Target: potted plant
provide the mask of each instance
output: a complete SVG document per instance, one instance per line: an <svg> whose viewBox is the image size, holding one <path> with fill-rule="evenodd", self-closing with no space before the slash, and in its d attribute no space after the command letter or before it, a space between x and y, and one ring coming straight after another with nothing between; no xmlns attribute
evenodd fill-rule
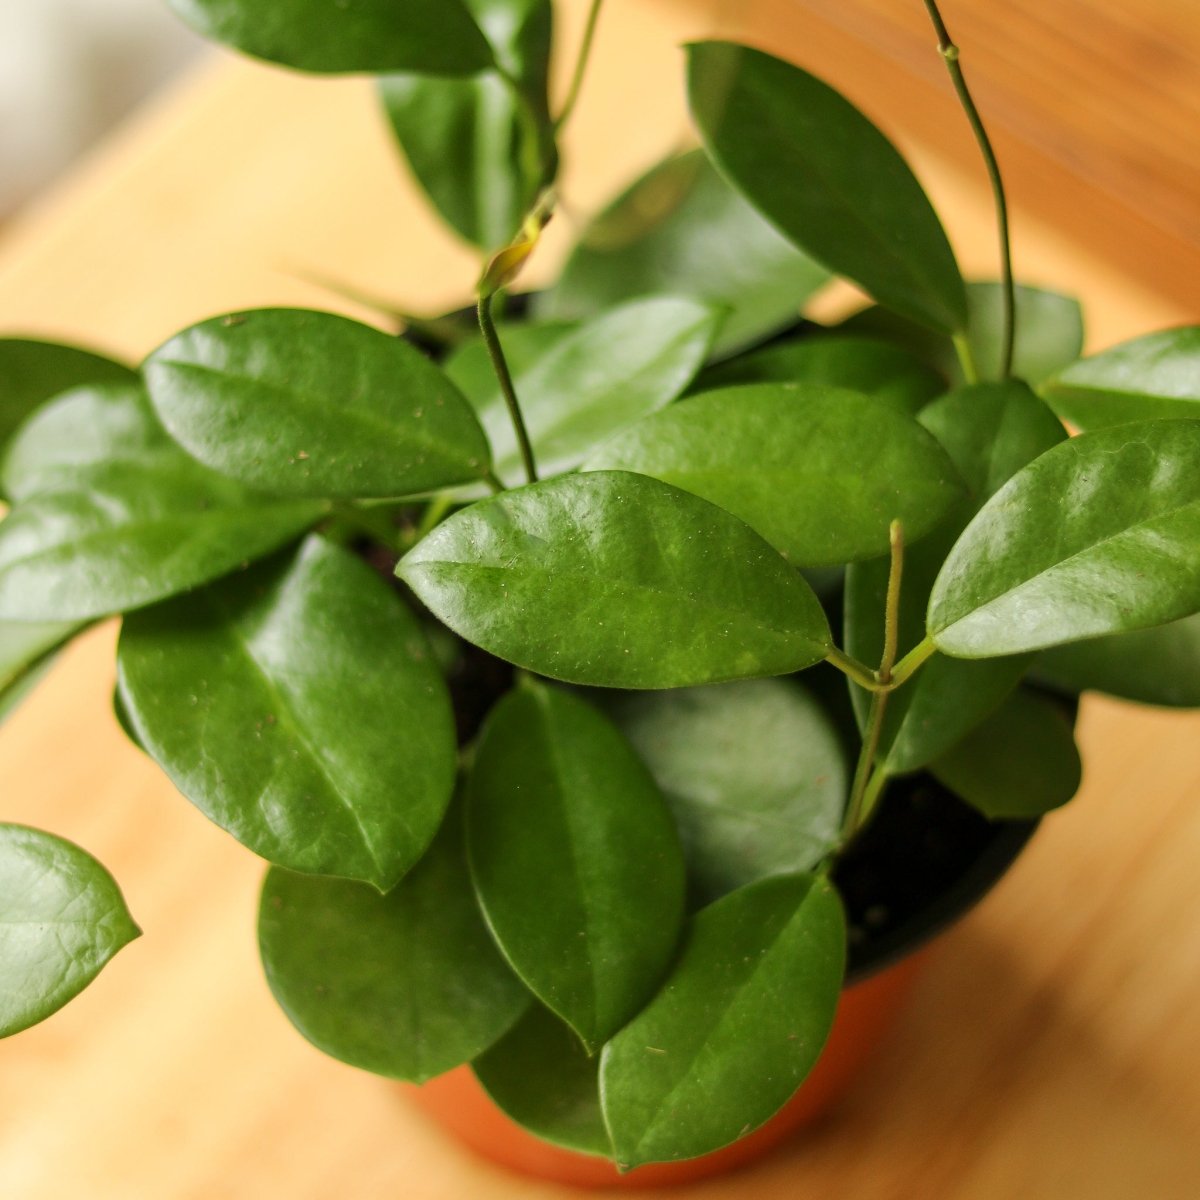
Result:
<svg viewBox="0 0 1200 1200"><path fill-rule="evenodd" d="M1196 704L1200 595L1200 330L1167 330L1084 359L1078 306L1012 282L1000 175L939 12L927 5L996 189L1004 267L1000 283L965 284L933 208L892 144L838 94L805 71L745 46L710 41L689 47L689 94L703 149L671 159L637 182L586 230L556 285L532 298L508 295L554 209L558 141L583 79L598 1L564 101L549 100L550 0L410 0L401 19L389 5L330 6L321 0L173 0L184 17L217 40L301 70L379 72L383 99L414 173L449 223L484 252L476 312L405 321L403 338L329 314L286 309L225 314L182 331L134 370L67 346L4 340L0 483L11 508L0 529L0 712L17 702L61 644L94 620L123 613L115 710L129 734L204 813L269 862L258 926L268 983L295 1026L328 1054L382 1075L419 1083L472 1071L495 1103L540 1138L587 1157L603 1178L741 1146L784 1106L802 1119L849 1074L912 970L914 950L1000 874L1042 814L1069 800L1080 780L1070 698L1090 686L1153 703ZM47 833L0 826L0 1035L19 1031L69 1001L137 931L112 878L84 852ZM854 281L877 302L833 329L796 321L804 300L833 275Z"/></svg>

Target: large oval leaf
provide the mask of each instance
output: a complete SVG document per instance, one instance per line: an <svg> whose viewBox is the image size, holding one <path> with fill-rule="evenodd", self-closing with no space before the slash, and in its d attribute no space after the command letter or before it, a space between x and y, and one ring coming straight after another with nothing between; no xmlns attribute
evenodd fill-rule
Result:
<svg viewBox="0 0 1200 1200"><path fill-rule="evenodd" d="M363 884L270 869L264 884L258 924L259 945L268 984L284 1012L304 1037L330 1056L381 1075L420 1083L472 1059L497 1040L521 1014L531 999L493 945L477 907L466 866L459 815L454 809L426 857L386 896Z"/></svg>
<svg viewBox="0 0 1200 1200"><path fill-rule="evenodd" d="M872 557L888 551L890 521L900 519L914 541L940 521L963 495L953 464L934 439L912 419L880 402L850 391L813 384L758 384L706 393L649 417L608 442L587 464L587 469L622 469L652 476L712 501L746 521L791 561L802 566L833 565Z"/></svg>
<svg viewBox="0 0 1200 1200"><path fill-rule="evenodd" d="M355 498L414 494L482 478L489 466L488 444L469 405L438 368L407 342L338 315L280 308L209 320L177 335L152 354L143 368L152 401L167 431L195 458L228 476L279 495Z"/></svg>
<svg viewBox="0 0 1200 1200"><path fill-rule="evenodd" d="M120 694L138 741L198 808L250 848L275 863L298 870L365 880L386 891L425 851L449 803L456 767L455 733L447 691L416 620L394 592L355 556L314 535L291 560L273 563L126 619L118 656Z"/></svg>
<svg viewBox="0 0 1200 1200"><path fill-rule="evenodd" d="M532 681L501 700L489 716L477 748L468 786L468 838L472 873L485 916L502 951L529 988L595 1049L636 1012L657 986L677 942L683 915L684 869L677 831L657 785L619 731L585 700Z"/></svg>
<svg viewBox="0 0 1200 1200"><path fill-rule="evenodd" d="M810 869L836 846L850 779L837 727L813 695L793 680L759 679L714 686L618 696L610 712L657 781L671 807L680 830L693 890L704 903L766 876Z"/></svg>
<svg viewBox="0 0 1200 1200"><path fill-rule="evenodd" d="M689 94L693 116L712 158L731 183L796 245L838 274L857 282L880 302L936 330L949 333L967 328L967 306L963 280L936 214L905 161L883 134L840 94L802 69L759 51L727 42L705 42L689 47Z"/></svg>
<svg viewBox="0 0 1200 1200"><path fill-rule="evenodd" d="M538 314L547 317L589 317L632 297L662 293L690 296L727 311L714 348L717 354L730 353L796 321L801 306L829 277L829 272L794 247L720 176L700 150L666 159L640 178L584 230L555 285L537 303Z"/></svg>
<svg viewBox="0 0 1200 1200"><path fill-rule="evenodd" d="M1012 478L977 515L948 556L931 594L927 625L937 647L952 656L973 658L1015 653L1164 623L1200 611L1200 421L1164 420L1106 428L1074 438L1051 449Z"/></svg>
<svg viewBox="0 0 1200 1200"><path fill-rule="evenodd" d="M259 58L301 70L328 73L418 70L441 75L470 74L491 66L494 59L487 42L461 0L356 0L352 3L309 0L168 0L172 8L199 33Z"/></svg>
<svg viewBox="0 0 1200 1200"><path fill-rule="evenodd" d="M396 570L438 618L466 639L513 663L570 682L610 687L659 688L791 672L822 660L831 649L827 621L811 588L770 546L737 518L699 498L652 479L621 471L567 476L514 491L470 507L447 520L404 557Z"/></svg>
<svg viewBox="0 0 1200 1200"><path fill-rule="evenodd" d="M1156 418L1200 418L1200 325L1155 332L1071 364L1043 385L1043 395L1064 418L1084 429Z"/></svg>
<svg viewBox="0 0 1200 1200"><path fill-rule="evenodd" d="M85 988L118 950L140 935L110 874L95 859L73 844L39 831L11 824L0 824L0 1005L0 1037L11 1035L50 1016Z"/></svg>
<svg viewBox="0 0 1200 1200"><path fill-rule="evenodd" d="M697 915L675 969L652 1003L605 1047L601 1062L602 1104L618 1162L623 1167L695 1157L727 1145L764 1122L787 1101L816 1062L832 1024L843 978L846 930L841 904L829 880L808 875L772 877L721 899Z"/></svg>
<svg viewBox="0 0 1200 1200"><path fill-rule="evenodd" d="M0 526L0 619L23 621L77 621L137 608L199 585L265 555L300 533L328 510L318 501L273 499L254 494L197 463L165 435L140 388L111 386L70 392L36 415L12 446L5 470L22 499Z"/></svg>

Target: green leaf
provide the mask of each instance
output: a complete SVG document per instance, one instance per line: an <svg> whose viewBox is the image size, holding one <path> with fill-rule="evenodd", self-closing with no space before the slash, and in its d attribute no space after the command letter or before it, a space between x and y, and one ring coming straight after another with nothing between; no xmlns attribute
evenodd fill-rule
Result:
<svg viewBox="0 0 1200 1200"><path fill-rule="evenodd" d="M445 375L461 390L476 411L499 431L498 415L503 409L503 398L500 392L494 368L482 338L477 336L461 342L446 358L442 364ZM578 323L570 321L509 321L497 323L497 334L502 344L506 360L514 379L520 379L533 364L578 327Z"/></svg>
<svg viewBox="0 0 1200 1200"><path fill-rule="evenodd" d="M489 716L476 751L468 786L468 839L472 874L486 919L502 952L532 992L595 1049L638 1010L660 982L676 944L683 916L684 865L672 817L650 774L612 723L581 698L532 681L501 699Z"/></svg>
<svg viewBox="0 0 1200 1200"><path fill-rule="evenodd" d="M381 95L393 129L414 174L442 216L466 240L487 251L509 244L536 199L540 188L551 181L557 160L547 90L552 28L551 0L467 0L469 8L491 41L498 60L523 91L524 103L509 82L493 72L471 78L448 78L419 73L392 74L380 80Z"/></svg>
<svg viewBox="0 0 1200 1200"><path fill-rule="evenodd" d="M177 335L153 353L143 367L151 399L166 429L191 455L220 473L277 495L358 498L416 494L482 478L489 466L488 444L469 405L438 368L407 342L340 316L303 310L269 309L206 321Z"/></svg>
<svg viewBox="0 0 1200 1200"><path fill-rule="evenodd" d="M603 472L563 477L503 494L453 515L402 559L396 571L440 620L467 640L500 657L553 678L599 687L659 688L791 672L824 659L831 646L827 622L812 589L769 545L738 519L703 500L652 479L622 472Z"/></svg>
<svg viewBox="0 0 1200 1200"><path fill-rule="evenodd" d="M1082 349L1084 332L1081 307L1075 299L1043 289L1020 285L1015 286L1016 322L1012 374L1035 385L1077 358ZM873 335L903 346L937 369L956 385L964 382L961 367L951 340L885 309L872 307L855 314L839 327L843 331ZM983 380L1000 378L1003 290L999 282L968 282L969 340L973 359Z"/></svg>
<svg viewBox="0 0 1200 1200"><path fill-rule="evenodd" d="M696 916L676 968L652 1003L606 1046L601 1059L601 1096L618 1163L623 1167L700 1156L730 1143L762 1124L788 1100L818 1059L831 1026L842 983L846 932L841 904L829 880L807 874L769 878L715 902Z"/></svg>
<svg viewBox="0 0 1200 1200"><path fill-rule="evenodd" d="M998 710L931 766L932 771L948 788L992 819L1033 819L1068 802L1075 794L1081 781L1082 767L1071 725L1060 704L1030 688L1020 688L1004 701Z"/></svg>
<svg viewBox="0 0 1200 1200"><path fill-rule="evenodd" d="M427 848L450 800L456 767L456 743L448 693L416 620L392 589L354 555L313 535L296 554L127 618L118 649L119 686L136 738L190 801L249 848L271 861L293 869L369 881L382 890L392 887Z"/></svg>
<svg viewBox="0 0 1200 1200"><path fill-rule="evenodd" d="M682 837L693 888L705 902L767 876L811 869L836 846L850 778L837 728L815 697L792 679L758 679L700 688L620 695L612 703L611 714L656 779L672 809Z"/></svg>
<svg viewBox="0 0 1200 1200"><path fill-rule="evenodd" d="M875 338L841 336L804 336L730 359L701 373L693 390L700 391L757 383L810 383L848 389L869 396L913 417L925 404L946 390L943 376L904 349Z"/></svg>
<svg viewBox="0 0 1200 1200"><path fill-rule="evenodd" d="M0 723L10 715L40 680L55 658L60 647L80 629L77 623L0 621Z"/></svg>
<svg viewBox="0 0 1200 1200"><path fill-rule="evenodd" d="M470 75L493 64L493 56L488 43L461 0L347 0L167 0L181 18L204 36L265 60L304 71L324 73L373 73L414 70L440 75Z"/></svg>
<svg viewBox="0 0 1200 1200"><path fill-rule="evenodd" d="M546 337L550 348L514 377L514 385L533 446L539 474L544 477L575 468L593 448L638 419L665 406L681 394L699 370L708 353L720 321L719 314L692 300L670 297L653 297L630 302L588 321L561 338ZM495 453L496 473L510 486L525 480L513 427L498 385L493 383L486 396L480 395L474 402Z"/></svg>
<svg viewBox="0 0 1200 1200"><path fill-rule="evenodd" d="M1200 614L1169 624L1109 637L1072 643L1046 651L1038 659L1034 670L1038 680L1055 688L1073 693L1096 690L1145 704L1179 707L1200 707Z"/></svg>
<svg viewBox="0 0 1200 1200"><path fill-rule="evenodd" d="M547 317L590 317L636 296L667 293L691 297L727 311L713 351L723 356L796 322L801 306L829 279L829 272L794 247L719 176L701 150L666 159L636 181L583 231L555 286L537 301L537 314Z"/></svg>
<svg viewBox="0 0 1200 1200"><path fill-rule="evenodd" d="M589 1055L573 1031L542 1006L534 1004L510 1031L473 1063L474 1072L488 1094L503 1112L545 1141L586 1154L610 1157L612 1150L601 1112L599 1093L599 1058Z"/></svg>
<svg viewBox="0 0 1200 1200"><path fill-rule="evenodd" d="M880 402L853 392L814 384L756 384L702 394L645 419L608 442L587 464L587 469L622 469L652 476L700 496L741 517L792 562L805 566L831 565L872 557L888 550L890 521L899 518L914 541L940 521L962 496L961 484L947 454L913 419Z"/></svg>
<svg viewBox="0 0 1200 1200"><path fill-rule="evenodd" d="M1015 653L1165 623L1200 611L1200 421L1163 420L1105 428L1062 442L1018 473L981 510L952 550L933 587L927 626L938 648L951 656L973 658Z"/></svg>
<svg viewBox="0 0 1200 1200"><path fill-rule="evenodd" d="M204 583L277 549L327 512L327 505L315 501L277 500L254 494L197 463L166 436L140 388L111 386L71 391L42 410L22 429L5 462L5 472L21 499L0 526L0 620L75 622L143 606Z"/></svg>
<svg viewBox="0 0 1200 1200"><path fill-rule="evenodd" d="M883 134L840 94L800 68L756 50L726 42L704 42L689 47L689 94L693 116L712 159L732 184L795 244L834 272L856 282L882 303L938 331L950 333L967 328L967 305L963 282L951 249L934 210L905 161Z"/></svg>
<svg viewBox="0 0 1200 1200"><path fill-rule="evenodd" d="M128 911L115 881L103 866L76 845L43 832L11 824L0 824L0 999L0 1037L6 1037L46 1019L82 991L118 951L141 934Z"/></svg>
<svg viewBox="0 0 1200 1200"><path fill-rule="evenodd" d="M381 1075L420 1083L478 1056L504 1034L529 1004L530 998L493 945L474 898L465 860L460 815L454 808L430 850L409 875L386 896L363 884L271 869L265 879L259 915L259 945L268 984L289 1019L306 1039L336 1059Z"/></svg>
<svg viewBox="0 0 1200 1200"><path fill-rule="evenodd" d="M1157 418L1200 418L1200 325L1154 332L1066 366L1043 386L1043 395L1061 416L1083 429Z"/></svg>

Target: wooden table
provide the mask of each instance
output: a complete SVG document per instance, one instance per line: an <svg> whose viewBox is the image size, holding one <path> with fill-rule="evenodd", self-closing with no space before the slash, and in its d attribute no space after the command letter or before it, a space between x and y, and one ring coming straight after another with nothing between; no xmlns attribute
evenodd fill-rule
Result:
<svg viewBox="0 0 1200 1200"><path fill-rule="evenodd" d="M866 1080L823 1127L748 1173L698 1189L698 1196L885 1200L1194 1200L1200 1179L1200 717L1088 701L1081 726L1088 775L1077 803L1053 819L1003 885L945 941L893 1041ZM114 629L86 636L0 734L0 818L40 825L83 843L116 873L146 936L121 954L86 994L44 1025L0 1045L0 1195L7 1200L330 1200L501 1200L565 1195L478 1164L409 1111L393 1086L325 1059L296 1036L271 1001L257 965L253 929L260 864L179 799L154 768L121 740L109 713ZM305 279L321 275L430 311L466 296L476 264L437 229L403 181L364 83L302 80L246 65L219 64L140 117L7 234L0 248L0 329L80 338L137 357L182 325L218 311L263 304L313 304L366 314ZM646 0L610 0L593 79L571 135L571 157L594 156L567 176L567 203L581 211L682 134L676 42L713 27L708 15ZM925 148L932 81L905 86L896 24L868 0L833 7L811 0L812 25L801 24L797 4L767 0L738 9L761 41L843 48L831 61L914 154L972 272L991 271L992 232L976 169L953 145L939 157ZM1152 234L1141 223L1097 237L1069 199L1018 201L1019 260L1028 275L1086 294L1094 345L1195 316L1195 272L1168 285L1139 283L1129 263L1187 263L1197 247L1161 214L1177 211L1179 179L1164 185ZM1045 32L1052 13L1079 8L1070 0L1017 3L1007 50ZM1169 177L1179 157L1144 126L1132 142ZM877 8L868 45L837 40ZM1067 165L1104 161L1102 140ZM572 3L566 25L577 32L581 5Z"/></svg>

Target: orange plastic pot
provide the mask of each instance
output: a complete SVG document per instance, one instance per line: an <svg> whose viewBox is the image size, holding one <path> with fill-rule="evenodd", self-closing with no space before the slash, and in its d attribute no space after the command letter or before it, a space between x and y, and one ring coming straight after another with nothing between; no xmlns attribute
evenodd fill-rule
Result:
<svg viewBox="0 0 1200 1200"><path fill-rule="evenodd" d="M418 1088L406 1089L414 1104L473 1151L499 1165L533 1177L584 1188L637 1188L688 1183L736 1168L762 1156L831 1107L853 1082L896 1020L906 996L926 959L923 951L845 988L842 995L828 1042L816 1066L786 1106L758 1130L730 1146L703 1157L678 1163L648 1165L622 1176L609 1161L555 1147L527 1132L495 1106L468 1067L461 1067Z"/></svg>

